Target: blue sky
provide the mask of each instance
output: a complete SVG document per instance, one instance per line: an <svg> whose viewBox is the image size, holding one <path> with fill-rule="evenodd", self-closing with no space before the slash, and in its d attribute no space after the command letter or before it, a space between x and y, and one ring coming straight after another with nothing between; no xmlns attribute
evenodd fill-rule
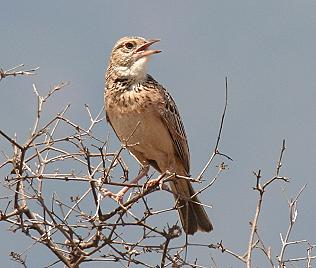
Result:
<svg viewBox="0 0 316 268"><path fill-rule="evenodd" d="M70 117L85 120L84 104L88 104L96 114L103 106L104 73L112 46L120 37L128 35L162 39L155 47L161 49L162 53L153 56L148 71L170 91L176 101L182 117L190 143L192 175L196 175L206 162L215 143L224 100L225 76L228 76L229 88L228 107L220 149L235 160L229 163L229 169L211 190L200 197L214 207L207 211L214 223L214 231L207 238L210 243L216 243L222 239L227 245L240 253L244 252L248 243L249 221L254 215L256 193L252 190L255 180L251 172L261 169L265 178L273 176L283 137L288 141L281 174L292 178L289 184L277 183L267 195L262 214L260 228L267 244L272 246L274 256L278 254L280 247L279 232L285 233L288 222L288 210L286 196L294 196L306 182L307 188L300 199L298 221L293 231L293 239L307 239L315 244L316 239L314 210L316 185L314 177L316 173L315 157L316 153L315 139L316 125L315 115L316 61L315 47L316 3L308 0L252 1L139 1L56 1L7 1L1 4L0 15L0 66L4 70L23 62L27 67L40 67L37 76L27 77L7 78L0 82L0 128L11 135L18 132L18 140L24 140L34 119L35 98L31 88L34 82L40 91L45 92L56 83L66 81L71 84L47 106L47 114L57 113L66 103L71 103ZM19 267L9 260L8 253L12 250L20 251L31 242L18 233L13 235L5 231L9 227L2 223L0 227L2 239L0 254L1 263L6 267ZM242 267L230 257L210 250L203 258L206 266L211 255L215 258L219 267ZM45 264L45 259L34 260L35 253L30 253L30 267L40 267ZM257 267L265 267L266 263L263 258L257 257ZM9 149L6 141L0 138L0 148ZM206 176L211 179L216 169L213 165ZM112 131L113 151L119 147ZM291 256L301 256L305 252L293 250ZM44 248L39 251L48 254Z"/></svg>

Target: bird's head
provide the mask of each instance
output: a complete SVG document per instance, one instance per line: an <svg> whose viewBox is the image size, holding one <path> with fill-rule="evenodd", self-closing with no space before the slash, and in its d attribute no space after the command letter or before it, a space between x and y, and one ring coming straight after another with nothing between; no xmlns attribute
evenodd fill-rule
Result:
<svg viewBox="0 0 316 268"><path fill-rule="evenodd" d="M150 49L151 45L159 41L158 39L151 40L147 40L141 37L124 37L118 40L113 49L111 54L109 67L114 71L117 76L119 76L133 79L134 80L138 80L142 79L146 76L147 72L147 63L149 56L153 54L159 53L162 51L158 50Z"/></svg>

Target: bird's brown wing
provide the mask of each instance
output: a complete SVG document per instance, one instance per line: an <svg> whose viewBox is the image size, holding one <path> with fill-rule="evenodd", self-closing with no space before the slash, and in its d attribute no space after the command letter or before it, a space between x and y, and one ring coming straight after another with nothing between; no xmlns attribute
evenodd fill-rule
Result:
<svg viewBox="0 0 316 268"><path fill-rule="evenodd" d="M180 159L187 174L181 174L189 176L190 172L190 159L189 148L187 139L185 131L180 115L175 102L169 93L159 84L159 89L163 96L163 105L165 106L160 109L160 115L162 118L162 120L169 132L174 145L174 147L178 155L179 159Z"/></svg>
<svg viewBox="0 0 316 268"><path fill-rule="evenodd" d="M206 212L195 193L189 180L178 179L169 183L174 194L183 228L186 234L193 234L199 230L205 232L210 232L213 228L212 224L208 217ZM162 119L169 132L176 151L181 161L186 174L179 174L190 176L189 149L185 131L179 112L174 101L170 95L163 87L159 85L159 89L164 97L163 98L163 107L161 107L160 112ZM192 202L186 201L189 196L192 200ZM180 198L184 196L184 199Z"/></svg>

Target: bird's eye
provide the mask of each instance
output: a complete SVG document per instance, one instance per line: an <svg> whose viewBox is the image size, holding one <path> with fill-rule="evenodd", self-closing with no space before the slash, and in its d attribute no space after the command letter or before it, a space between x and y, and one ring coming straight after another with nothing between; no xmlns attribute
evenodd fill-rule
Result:
<svg viewBox="0 0 316 268"><path fill-rule="evenodd" d="M132 49L134 46L134 44L130 42L127 42L125 45L126 48L128 49Z"/></svg>

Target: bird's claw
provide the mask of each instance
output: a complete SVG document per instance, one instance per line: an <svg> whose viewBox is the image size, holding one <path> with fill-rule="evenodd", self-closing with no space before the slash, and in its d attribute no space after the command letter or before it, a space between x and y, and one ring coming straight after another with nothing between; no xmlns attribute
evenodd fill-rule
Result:
<svg viewBox="0 0 316 268"><path fill-rule="evenodd" d="M119 192L118 193L114 193L110 191L106 190L107 191L103 191L103 193L102 193L104 197L108 197L107 196L111 198L117 202L118 203L122 203L123 201L123 196L125 195Z"/></svg>
<svg viewBox="0 0 316 268"><path fill-rule="evenodd" d="M147 189L156 187L159 182L160 184L159 179L153 179L148 181L144 184L144 189L147 190Z"/></svg>
<svg viewBox="0 0 316 268"><path fill-rule="evenodd" d="M159 184L159 188L162 190L163 189L168 189L168 185L167 187L164 183L163 176L160 176L156 179L149 180L149 181L145 183L144 188L146 190L150 188L153 188L157 186L157 184Z"/></svg>

